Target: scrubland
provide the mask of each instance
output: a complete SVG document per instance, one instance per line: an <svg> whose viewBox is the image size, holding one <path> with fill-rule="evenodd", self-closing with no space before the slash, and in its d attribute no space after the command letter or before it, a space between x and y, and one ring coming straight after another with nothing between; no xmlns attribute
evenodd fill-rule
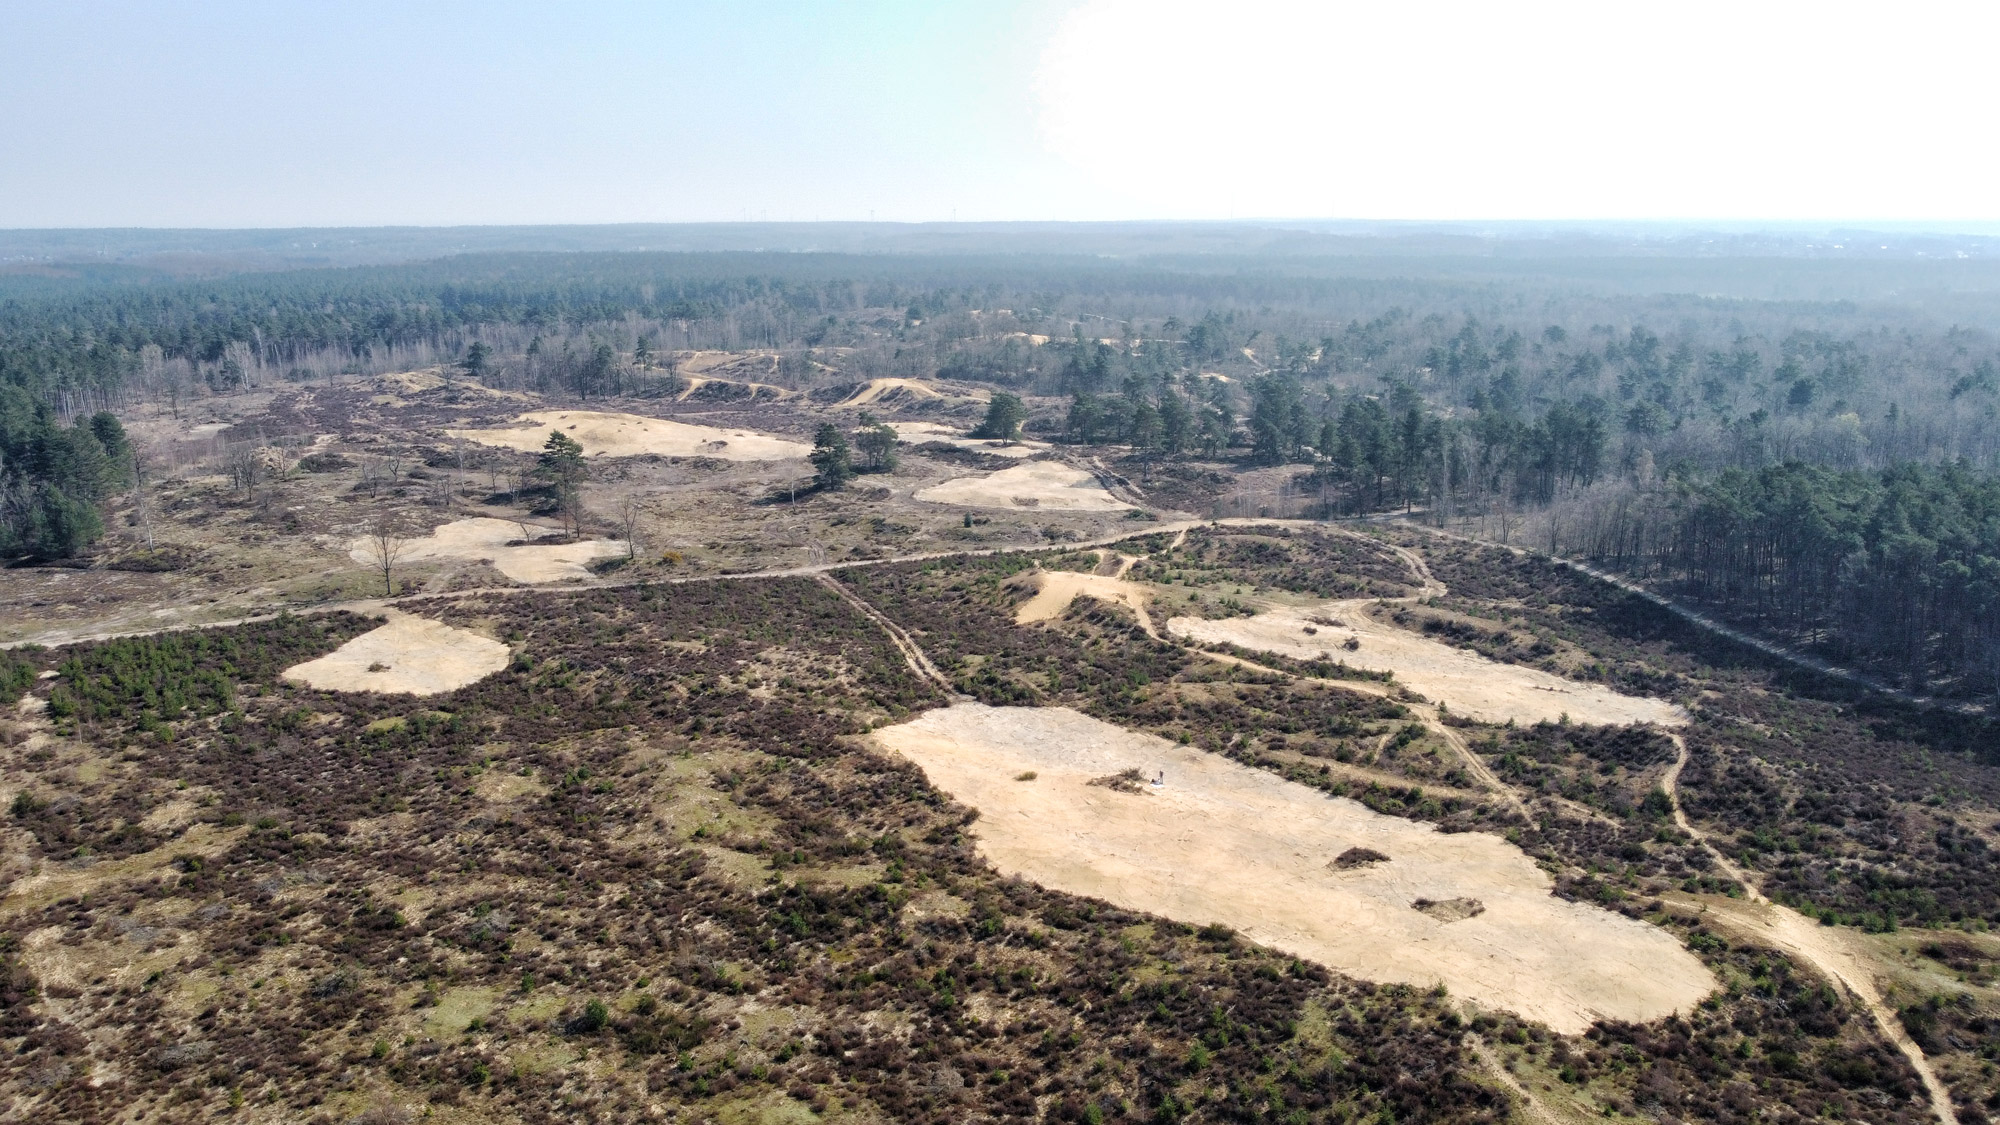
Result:
<svg viewBox="0 0 2000 1125"><path fill-rule="evenodd" d="M972 440L977 398L914 380L881 379L821 401L764 384L717 353L675 395L571 413L590 465L584 535L566 536L526 469L549 402L423 374L245 396L216 433L264 433L276 459L234 478L195 434L146 515L154 542L92 570L1 571L16 649L1 655L0 790L7 844L0 912L0 1115L26 1120L476 1121L1507 1120L1926 1121L1925 1068L1965 1123L1996 1113L1996 789L1981 720L1857 693L1705 634L1635 597L1543 560L1409 530L1208 523L1224 466L1118 473L1051 449ZM906 439L901 467L820 492L799 458L819 421L864 407L891 412ZM1800 933L1755 923L1758 893L1824 932L1880 1005L1816 966ZM408 538L385 592L364 540L386 512Z"/></svg>

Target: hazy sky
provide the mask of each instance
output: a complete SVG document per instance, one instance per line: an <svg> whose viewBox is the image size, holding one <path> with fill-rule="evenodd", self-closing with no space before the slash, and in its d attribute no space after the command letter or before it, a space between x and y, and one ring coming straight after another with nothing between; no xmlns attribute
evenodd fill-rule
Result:
<svg viewBox="0 0 2000 1125"><path fill-rule="evenodd" d="M1729 2L1518 3L1435 0L1066 0L624 3L119 2L0 0L0 227L349 225L791 219L1452 218L2000 219L2000 148L1990 137L1999 88L1981 62L2000 28L2000 4Z"/></svg>

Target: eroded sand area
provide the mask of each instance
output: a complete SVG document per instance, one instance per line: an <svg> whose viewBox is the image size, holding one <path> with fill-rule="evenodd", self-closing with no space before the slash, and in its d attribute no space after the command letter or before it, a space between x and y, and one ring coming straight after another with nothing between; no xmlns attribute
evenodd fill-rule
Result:
<svg viewBox="0 0 2000 1125"><path fill-rule="evenodd" d="M1456 996L1541 1021L1565 1035L1580 1033L1598 1018L1645 1022L1690 1009L1717 986L1706 967L1664 930L1608 911L1553 897L1549 877L1516 847L1488 833L1440 833L1427 824L1386 816L1211 754L1111 725L1065 708L997 708L963 702L875 732L881 744L918 764L933 783L982 814L972 827L982 854L1003 873L1197 925L1221 921L1256 941L1364 980L1425 986L1442 983ZM1132 767L1149 780L1163 770L1166 783L1135 794L1089 783ZM1357 846L1387 855L1386 861L1340 869L1332 859Z"/></svg>
<svg viewBox="0 0 2000 1125"><path fill-rule="evenodd" d="M283 676L322 690L433 695L463 687L507 667L511 654L506 644L426 618L398 613L383 626L354 638L327 655L286 669Z"/></svg>
<svg viewBox="0 0 2000 1125"><path fill-rule="evenodd" d="M398 559L399 565L443 560L465 562L488 561L508 579L528 585L592 577L586 565L594 559L626 554L625 544L618 540L588 540L565 543L508 545L523 538L523 529L518 522L479 516L439 526L429 536L407 540ZM368 536L351 541L349 555L354 561L371 567L376 565L373 542Z"/></svg>
<svg viewBox="0 0 2000 1125"><path fill-rule="evenodd" d="M1637 723L1680 725L1687 717L1678 705L1651 698L1631 696L1527 666L1499 662L1375 620L1366 613L1367 601L1337 601L1309 607L1271 609L1251 617L1214 620L1177 616L1166 623L1169 634L1203 643L1223 643L1305 660L1325 658L1370 671L1393 672L1397 682L1461 715L1494 723L1556 721L1564 715L1579 723L1610 725ZM1358 648L1346 648L1348 638L1359 640Z"/></svg>
<svg viewBox="0 0 2000 1125"><path fill-rule="evenodd" d="M1015 617L1016 624L1027 624L1051 620L1061 616L1077 597L1085 597L1125 605L1150 629L1146 607L1147 595L1144 587L1115 576L1062 571L1046 571L1036 577L1036 593L1017 607Z"/></svg>
<svg viewBox="0 0 2000 1125"><path fill-rule="evenodd" d="M515 426L492 429L451 429L446 433L482 444L529 452L540 451L554 429L579 442L587 456L632 456L651 454L666 456L697 456L733 461L771 461L805 457L811 450L807 445L751 431L725 429L628 414L587 411L548 411L524 414Z"/></svg>
<svg viewBox="0 0 2000 1125"><path fill-rule="evenodd" d="M1101 487L1092 473L1056 462L1039 461L1009 467L983 476L955 478L914 493L917 500L973 507L1008 509L1031 508L1072 511L1115 511L1130 508Z"/></svg>

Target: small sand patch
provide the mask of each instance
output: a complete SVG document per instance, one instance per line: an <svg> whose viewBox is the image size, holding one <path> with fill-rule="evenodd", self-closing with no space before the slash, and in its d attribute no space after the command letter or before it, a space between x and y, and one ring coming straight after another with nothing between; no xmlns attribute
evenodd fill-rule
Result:
<svg viewBox="0 0 2000 1125"><path fill-rule="evenodd" d="M1613 725L1636 723L1679 725L1687 720L1682 708L1661 700L1625 695L1600 686L1578 682L1528 666L1502 663L1378 621L1365 612L1368 602L1349 600L1302 608L1277 608L1252 617L1214 620L1178 616L1167 623L1168 633L1203 643L1225 643L1305 660L1324 658L1365 670L1393 672L1396 680L1431 700L1444 702L1453 712L1491 723L1554 721L1565 715L1579 723Z"/></svg>
<svg viewBox="0 0 2000 1125"><path fill-rule="evenodd" d="M508 546L522 538L522 526L516 522L479 516L439 526L429 536L408 541L400 558L401 565L432 561L487 561L510 581L531 584L590 578L589 561L626 554L622 540L588 540L577 542ZM352 541L349 555L354 561L373 567L372 541L365 537ZM542 529L529 527L531 533Z"/></svg>
<svg viewBox="0 0 2000 1125"><path fill-rule="evenodd" d="M328 655L288 668L283 675L321 690L431 695L457 689L507 667L511 650L500 642L426 618L399 614L384 626L354 638Z"/></svg>
<svg viewBox="0 0 2000 1125"><path fill-rule="evenodd" d="M1151 633L1151 625L1146 610L1146 595L1143 587L1120 578L1103 575L1061 571L1050 571L1039 574L1036 594L1017 608L1015 618L1018 625L1052 620L1061 616L1075 599L1081 596L1125 605L1133 611Z"/></svg>
<svg viewBox="0 0 2000 1125"><path fill-rule="evenodd" d="M986 455L1017 459L1026 458L1050 448L1047 443L1030 441L1009 442L971 437L942 424L930 422L889 422L889 426L906 442L922 444L935 442Z"/></svg>
<svg viewBox="0 0 2000 1125"><path fill-rule="evenodd" d="M665 456L699 456L731 461L771 461L805 457L811 449L806 445L751 431L730 430L621 413L585 411L548 411L525 414L515 426L497 429L454 429L446 433L482 444L529 452L540 451L553 429L579 442L587 455L620 457L653 454Z"/></svg>
<svg viewBox="0 0 2000 1125"><path fill-rule="evenodd" d="M1225 922L1253 940L1370 981L1447 986L1454 995L1542 1021L1563 1034L1581 1033L1597 1018L1644 1022L1689 1009L1717 986L1706 968L1665 931L1605 910L1553 897L1550 878L1525 853L1496 836L1477 832L1444 834L1423 823L1387 816L1211 754L1101 722L1071 710L957 704L875 732L881 744L919 764L933 783L983 814L973 826L981 851L1001 872L1194 924ZM1141 797L1089 783L1130 769L1149 780ZM1388 859L1329 870L1329 862L1359 847ZM1012 779L1031 768L1039 779L1029 786Z"/></svg>
<svg viewBox="0 0 2000 1125"><path fill-rule="evenodd" d="M971 507L1009 509L1033 508L1068 511L1118 511L1130 508L1101 487L1092 473L1055 462L1043 461L1014 466L980 477L956 478L916 492L918 500Z"/></svg>
<svg viewBox="0 0 2000 1125"><path fill-rule="evenodd" d="M836 405L843 407L855 407L872 404L882 400L886 396L892 399L907 401L923 401L936 400L943 397L939 391L931 386L918 380L903 378L877 378L871 380L846 399Z"/></svg>

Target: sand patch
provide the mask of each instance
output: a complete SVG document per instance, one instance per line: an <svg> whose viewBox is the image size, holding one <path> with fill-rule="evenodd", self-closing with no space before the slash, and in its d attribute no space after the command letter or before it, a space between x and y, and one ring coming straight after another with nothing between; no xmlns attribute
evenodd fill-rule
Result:
<svg viewBox="0 0 2000 1125"><path fill-rule="evenodd" d="M1646 1022L1689 1009L1717 986L1707 969L1664 930L1598 908L1555 898L1548 875L1515 846L1486 833L1442 833L1423 823L1386 816L1211 754L1117 727L1064 708L996 708L964 702L876 732L880 743L919 764L932 782L983 814L973 827L981 851L1001 872L1194 924L1223 922L1261 943L1370 981L1447 986L1454 995L1539 1020L1567 1035L1582 1032L1597 1018ZM1122 793L1090 781L1136 768L1147 781L1140 793ZM1355 847L1389 858L1340 870L1328 863ZM1032 784L1014 780L1032 769Z"/></svg>
<svg viewBox="0 0 2000 1125"><path fill-rule="evenodd" d="M1302 608L1278 608L1251 617L1214 620L1178 616L1166 623L1169 634L1204 643L1230 643L1244 648L1308 660L1325 657L1364 670L1393 672L1397 681L1435 702L1444 702L1452 712L1494 723L1555 721L1564 715L1579 723L1611 725L1650 723L1672 726L1686 722L1685 712L1674 704L1651 698L1630 696L1523 665L1502 663L1375 620L1364 611L1370 602L1349 600ZM1356 648L1345 647L1350 638L1360 642Z"/></svg>
<svg viewBox="0 0 2000 1125"><path fill-rule="evenodd" d="M512 427L492 429L451 429L446 433L482 444L529 452L540 451L553 429L579 442L588 456L700 456L732 461L771 461L805 457L811 450L807 445L751 431L724 429L627 414L586 411L546 411L526 414Z"/></svg>
<svg viewBox="0 0 2000 1125"><path fill-rule="evenodd" d="M327 655L289 668L282 675L321 690L432 695L457 689L505 668L511 652L503 643L426 618L400 614L381 627L354 638Z"/></svg>
<svg viewBox="0 0 2000 1125"><path fill-rule="evenodd" d="M428 536L407 541L398 565L437 561L486 561L510 580L528 585L592 577L586 565L594 559L626 554L625 544L619 540L589 540L567 543L508 545L523 538L520 523L488 517L476 517L439 526ZM365 536L351 541L349 555L356 562L371 567L375 565L370 539ZM542 530L531 526L529 532Z"/></svg>
<svg viewBox="0 0 2000 1125"><path fill-rule="evenodd" d="M1131 609L1150 634L1151 627L1146 608L1146 593L1143 587L1118 577L1062 571L1049 571L1038 574L1035 594L1016 609L1016 624L1028 624L1056 619L1062 615L1077 597L1088 597L1124 605Z"/></svg>
<svg viewBox="0 0 2000 1125"><path fill-rule="evenodd" d="M877 403L887 397L892 400L901 402L937 400L944 397L937 389L919 380L903 378L878 378L870 380L852 395L836 405L843 407L857 407Z"/></svg>
<svg viewBox="0 0 2000 1125"><path fill-rule="evenodd" d="M1051 460L1012 466L984 476L956 478L914 493L917 500L972 507L1010 509L1033 508L1069 511L1120 511L1130 508L1101 487L1093 474Z"/></svg>
<svg viewBox="0 0 2000 1125"><path fill-rule="evenodd" d="M1028 441L1010 442L970 437L942 424L930 422L888 422L902 440L915 444L922 444L935 442L986 455L1018 459L1030 457L1049 448L1048 443Z"/></svg>

